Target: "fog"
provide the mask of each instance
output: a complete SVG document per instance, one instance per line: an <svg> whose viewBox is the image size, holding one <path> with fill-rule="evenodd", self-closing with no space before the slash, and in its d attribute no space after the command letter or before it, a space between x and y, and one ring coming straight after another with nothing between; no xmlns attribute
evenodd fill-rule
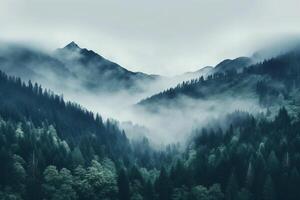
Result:
<svg viewBox="0 0 300 200"><path fill-rule="evenodd" d="M54 49L67 43L71 40L78 41L80 45L90 47L106 57L133 71L141 71L152 74L175 75L190 71L194 71L204 66L213 65L226 58L248 55L260 47L277 38L300 34L299 21L299 0L246 0L242 1L232 0L192 0L182 1L178 0L152 1L128 0L91 0L87 1L77 0L28 0L24 1L16 0L0 0L0 18L1 30L0 39L30 42L45 46Z"/></svg>
<svg viewBox="0 0 300 200"><path fill-rule="evenodd" d="M86 91L84 92L64 91L64 97L68 100L74 101L79 103L88 109L99 113L105 118L112 118L119 121L121 128L125 129L127 135L131 138L139 138L146 135L155 145L161 145L178 142L183 142L191 134L193 130L206 125L208 122L223 118L225 115L235 111L246 111L254 114L265 110L258 105L256 98L242 98L238 99L227 96L223 96L206 100L197 100L183 96L178 99L178 103L168 104L168 106L160 105L159 104L157 112L152 112L144 108L139 107L133 104L140 100L140 95L134 95L124 92L116 94L92 94Z"/></svg>
<svg viewBox="0 0 300 200"><path fill-rule="evenodd" d="M98 113L106 119L111 118L118 121L121 128L125 130L128 137L133 139L145 136L154 144L158 146L178 142L184 142L193 131L206 125L210 122L221 119L226 115L237 110L242 111L246 111L253 114L266 111L259 106L257 98L251 93L247 95L241 94L234 97L229 93L213 96L207 99L195 99L185 96L180 96L174 101L168 101L163 104L156 105L156 111L154 112L144 107L137 105L138 102L152 95L172 87L185 80L193 78L193 74L170 77L161 77L155 81L144 83L143 81L137 82L143 90L137 91L128 90L124 88L119 90L111 91L94 88L90 89L85 86L85 82L91 75L91 71L87 71L87 66L83 66L72 59L79 57L76 53L67 58L65 54L63 59L70 59L72 62L58 69L55 62L47 57L58 59L60 57L55 57L56 53L52 51L29 46L7 45L2 43L0 50L0 57L6 59L10 58L13 62L7 62L1 63L1 69L12 75L20 76L25 81L31 80L40 84L45 88L49 88L57 94L62 94L66 100L78 103L89 110ZM255 56L259 54L260 58L266 58L271 57L295 47L295 42L287 42L280 45L282 48L277 50L273 47L269 46L257 52ZM22 63L21 68L15 67L11 67L22 62L17 62L18 54L15 52L22 52L21 47L30 51L34 52L34 56ZM210 72L204 71L202 75L206 76ZM28 74L25 69L29 69L32 73ZM196 76L200 76L199 72Z"/></svg>

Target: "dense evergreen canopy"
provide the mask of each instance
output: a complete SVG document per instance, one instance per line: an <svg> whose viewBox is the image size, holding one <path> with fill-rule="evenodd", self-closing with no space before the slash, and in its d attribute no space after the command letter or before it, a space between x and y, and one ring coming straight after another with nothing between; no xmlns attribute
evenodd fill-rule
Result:
<svg viewBox="0 0 300 200"><path fill-rule="evenodd" d="M164 150L153 150L146 138L140 141L130 142L123 131L111 120L103 121L100 115L96 115L77 104L64 101L62 97L43 89L38 85L30 82L26 84L19 79L0 72L0 199L9 200L37 200L41 199L54 200L60 199L69 200L144 200L245 200L278 199L296 200L300 199L299 187L300 183L300 117L300 113L296 109L292 115L282 106L273 118L266 114L254 116L244 112L234 112L225 119L226 126L215 125L195 130L183 151L178 145L170 145ZM163 98L172 99L181 93L198 98L205 98L213 93L206 93L204 88L222 86L219 91L232 87L236 89L234 83L253 83L249 90L257 94L262 106L269 106L280 99L292 100L298 92L300 55L295 52L246 68L241 74L234 71L215 74L206 79L202 78L185 83L140 103L144 104ZM295 105L297 101L291 101Z"/></svg>

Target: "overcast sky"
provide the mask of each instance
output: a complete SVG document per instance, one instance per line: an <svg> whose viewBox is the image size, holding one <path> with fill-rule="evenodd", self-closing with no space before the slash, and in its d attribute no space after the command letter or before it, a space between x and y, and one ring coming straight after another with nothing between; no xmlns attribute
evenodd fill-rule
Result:
<svg viewBox="0 0 300 200"><path fill-rule="evenodd" d="M172 75L195 70L208 65L214 65L225 58L232 58L243 55L250 55L258 48L279 38L300 34L300 23L299 0L168 0L38 0L0 0L0 39L5 40L35 43L53 49L63 46L73 40L83 47L89 48L131 70L167 75Z"/></svg>

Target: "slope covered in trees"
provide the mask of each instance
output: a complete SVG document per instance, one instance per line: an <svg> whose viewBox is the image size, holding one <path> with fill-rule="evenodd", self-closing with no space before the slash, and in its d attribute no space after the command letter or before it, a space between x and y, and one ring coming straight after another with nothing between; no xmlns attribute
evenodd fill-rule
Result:
<svg viewBox="0 0 300 200"><path fill-rule="evenodd" d="M122 183L122 187L119 191L128 199L179 200L201 200L205 199L224 200L238 200L245 199L249 200L272 199L299 199L300 195L298 187L300 183L300 177L299 173L300 165L300 136L297 130L300 128L300 119L297 117L291 117L287 112L285 108L281 108L274 119L268 120L265 115L260 115L255 117L247 113L241 112L233 113L227 116L226 122L231 124L227 128L223 129L217 126L205 128L195 131L185 151L180 154L172 154L172 161L164 165L159 171L159 175L154 176L147 174L141 169L139 169L140 176L133 175L131 170L122 171L119 177Z"/></svg>
<svg viewBox="0 0 300 200"><path fill-rule="evenodd" d="M238 98L249 98L258 99L262 106L278 106L286 105L287 107L292 106L299 106L299 96L300 74L300 52L299 48L297 48L287 53L265 61L243 68L242 72L239 72L235 69L226 70L212 74L206 78L201 77L183 83L174 88L169 89L145 99L139 102L138 105L155 110L160 106L165 106L175 102L180 102L180 97L186 97L194 99L200 99L204 100L208 99L223 98L228 96Z"/></svg>
<svg viewBox="0 0 300 200"><path fill-rule="evenodd" d="M214 184L219 184L224 195L225 199L299 199L300 195L296 185L299 185L300 177L299 178L300 156L299 135L298 131L300 124L299 118L293 118L287 113L286 109L282 108L274 120L267 120L263 115L256 118L246 113L234 113L227 117L234 119L228 129L224 130L215 127L212 129L203 129L196 132L182 160L178 160L177 164L171 168L169 179L174 181L176 186L183 190L182 183L189 183L192 189L194 185L201 185L208 188ZM186 172L186 176L175 176L175 174L182 174ZM186 177L184 181L180 179Z"/></svg>
<svg viewBox="0 0 300 200"><path fill-rule="evenodd" d="M165 200L186 199L190 200L215 199L299 199L300 195L297 188L300 180L299 172L300 162L299 140L300 136L297 131L300 126L300 120L289 116L285 109L281 109L274 120L269 121L263 116L256 118L246 113L235 113L228 117L232 123L228 129L210 128L197 131L185 151L179 154L171 149L168 149L170 160L158 169L147 169L135 166L127 167L123 165L119 165L107 158L101 159L94 158L89 165L84 166L84 161L77 149L72 152L68 147L66 142L58 138L53 127L35 128L29 122L26 129L23 124L1 120L1 170L1 190L0 194L2 199L102 199L142 199ZM37 150L27 156L25 149L33 142ZM39 163L43 161L52 163L43 169Z"/></svg>
<svg viewBox="0 0 300 200"><path fill-rule="evenodd" d="M5 74L1 72L0 75L0 113L2 118L6 120L12 120L18 122L25 122L30 121L36 126L53 125L57 131L57 135L61 138L68 141L69 145L73 146L80 145L78 141L90 140L92 137L98 140L97 146L91 146L99 155L104 153L108 154L112 157L118 156L122 156L123 149L128 147L128 142L124 133L118 129L114 123L109 121L103 122L102 118L97 114L96 116L91 112L84 109L79 105L69 102L65 102L62 97L54 94L50 91L44 90L39 86L30 82L27 84L23 83L19 78L9 77Z"/></svg>
<svg viewBox="0 0 300 200"><path fill-rule="evenodd" d="M131 145L124 132L119 129L115 122L108 120L104 122L99 114L95 115L91 112L74 103L64 101L62 97L54 94L50 91L44 90L39 85L30 83L26 84L18 78L8 76L0 71L0 190L0 199L82 199L101 199L111 197L117 198L116 168L133 166L137 165L148 168L155 166L155 156L163 160L163 154L152 151L146 139ZM84 185L75 192L71 185L74 180L70 170L78 175ZM138 151L139 145L143 145L143 151ZM98 190L104 190L102 196L98 194ZM107 188L101 184L108 184ZM95 195L92 198L86 195Z"/></svg>

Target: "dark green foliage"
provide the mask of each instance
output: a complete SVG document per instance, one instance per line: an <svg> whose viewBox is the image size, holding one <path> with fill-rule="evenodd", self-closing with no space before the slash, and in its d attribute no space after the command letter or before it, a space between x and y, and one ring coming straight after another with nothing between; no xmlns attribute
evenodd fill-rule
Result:
<svg viewBox="0 0 300 200"><path fill-rule="evenodd" d="M228 117L236 119L225 133L215 137L216 131L204 129L198 133L198 136L191 141L191 145L194 150L193 156L189 155L194 161L189 164L189 168L192 172L194 180L194 184L200 184L206 187L213 183L219 183L225 195L225 199L259 199L262 197L265 199L293 199L300 198L299 194L293 185L300 180L298 172L300 166L298 162L298 157L300 149L296 147L299 135L297 128L299 125L299 119L291 117L287 112L285 108L281 108L274 120L269 121L262 117L255 119L250 116L243 118L237 112L238 118L231 116ZM220 180L220 175L226 176ZM250 129L249 124L252 124ZM291 174L294 174L292 179Z"/></svg>
<svg viewBox="0 0 300 200"><path fill-rule="evenodd" d="M126 173L124 169L121 169L119 173L118 180L119 195L119 199L126 200L130 200L130 195L129 180Z"/></svg>
<svg viewBox="0 0 300 200"><path fill-rule="evenodd" d="M226 193L226 200L235 200L237 197L238 188L239 188L234 172L230 177L228 182L227 184L226 191L225 195Z"/></svg>
<svg viewBox="0 0 300 200"><path fill-rule="evenodd" d="M80 106L76 104L64 101L62 97L56 95L49 91L43 91L41 87L30 82L26 86L19 78L9 77L0 71L0 113L2 118L6 119L10 119L14 121L21 121L28 120L37 126L43 126L47 124L53 125L56 130L57 136L66 141L71 147L75 146L79 146L82 154L85 158L93 159L88 154L94 153L99 156L108 155L113 158L117 158L124 155L124 149L129 149L129 144L126 137L113 122L109 121L104 123L99 115L95 117L93 113L84 109Z"/></svg>
<svg viewBox="0 0 300 200"><path fill-rule="evenodd" d="M117 200L131 200L135 199L154 200L228 200L244 200L279 199L295 200L300 198L299 186L300 182L300 134L300 118L289 114L285 108L281 108L276 116L271 119L263 116L256 117L244 112L236 112L231 114L225 119L223 128L209 127L194 131L194 135L188 143L185 151L179 151L178 145L169 145L165 150L156 151L151 148L147 139L130 143L123 132L111 121L103 122L100 116L87 111L75 104L70 103L55 95L45 91L35 84L30 83L26 85L18 79L7 76L1 72L0 80L0 199L35 200L43 199L86 200L98 200L102 199ZM230 75L236 76L235 72Z"/></svg>
<svg viewBox="0 0 300 200"><path fill-rule="evenodd" d="M8 195L15 192L19 198L30 199L42 199L42 197L49 199L56 199L60 198L67 199L75 199L76 195L72 188L68 188L72 179L72 173L66 169L75 169L78 165L89 166L92 160L96 158L101 160L108 156L111 159L122 160L128 157L130 150L129 142L124 133L111 121L103 122L99 115L94 116L94 114L80 107L79 105L64 101L62 98L48 91L43 91L41 87L36 84L29 83L25 85L19 78L9 77L0 71L0 157L1 161L0 166L0 187L1 195ZM57 172L57 178L53 177L56 174L51 172ZM69 181L66 185L61 181ZM53 166L53 171L49 166ZM41 183L45 181L42 187Z"/></svg>
<svg viewBox="0 0 300 200"><path fill-rule="evenodd" d="M158 196L158 200L167 200L171 199L171 194L172 188L171 181L170 181L167 173L165 169L166 168L162 168L160 172L160 174L155 184L155 188Z"/></svg>
<svg viewBox="0 0 300 200"><path fill-rule="evenodd" d="M273 181L271 177L272 176L267 176L263 189L263 200L275 200L276 198L275 190L274 188Z"/></svg>

